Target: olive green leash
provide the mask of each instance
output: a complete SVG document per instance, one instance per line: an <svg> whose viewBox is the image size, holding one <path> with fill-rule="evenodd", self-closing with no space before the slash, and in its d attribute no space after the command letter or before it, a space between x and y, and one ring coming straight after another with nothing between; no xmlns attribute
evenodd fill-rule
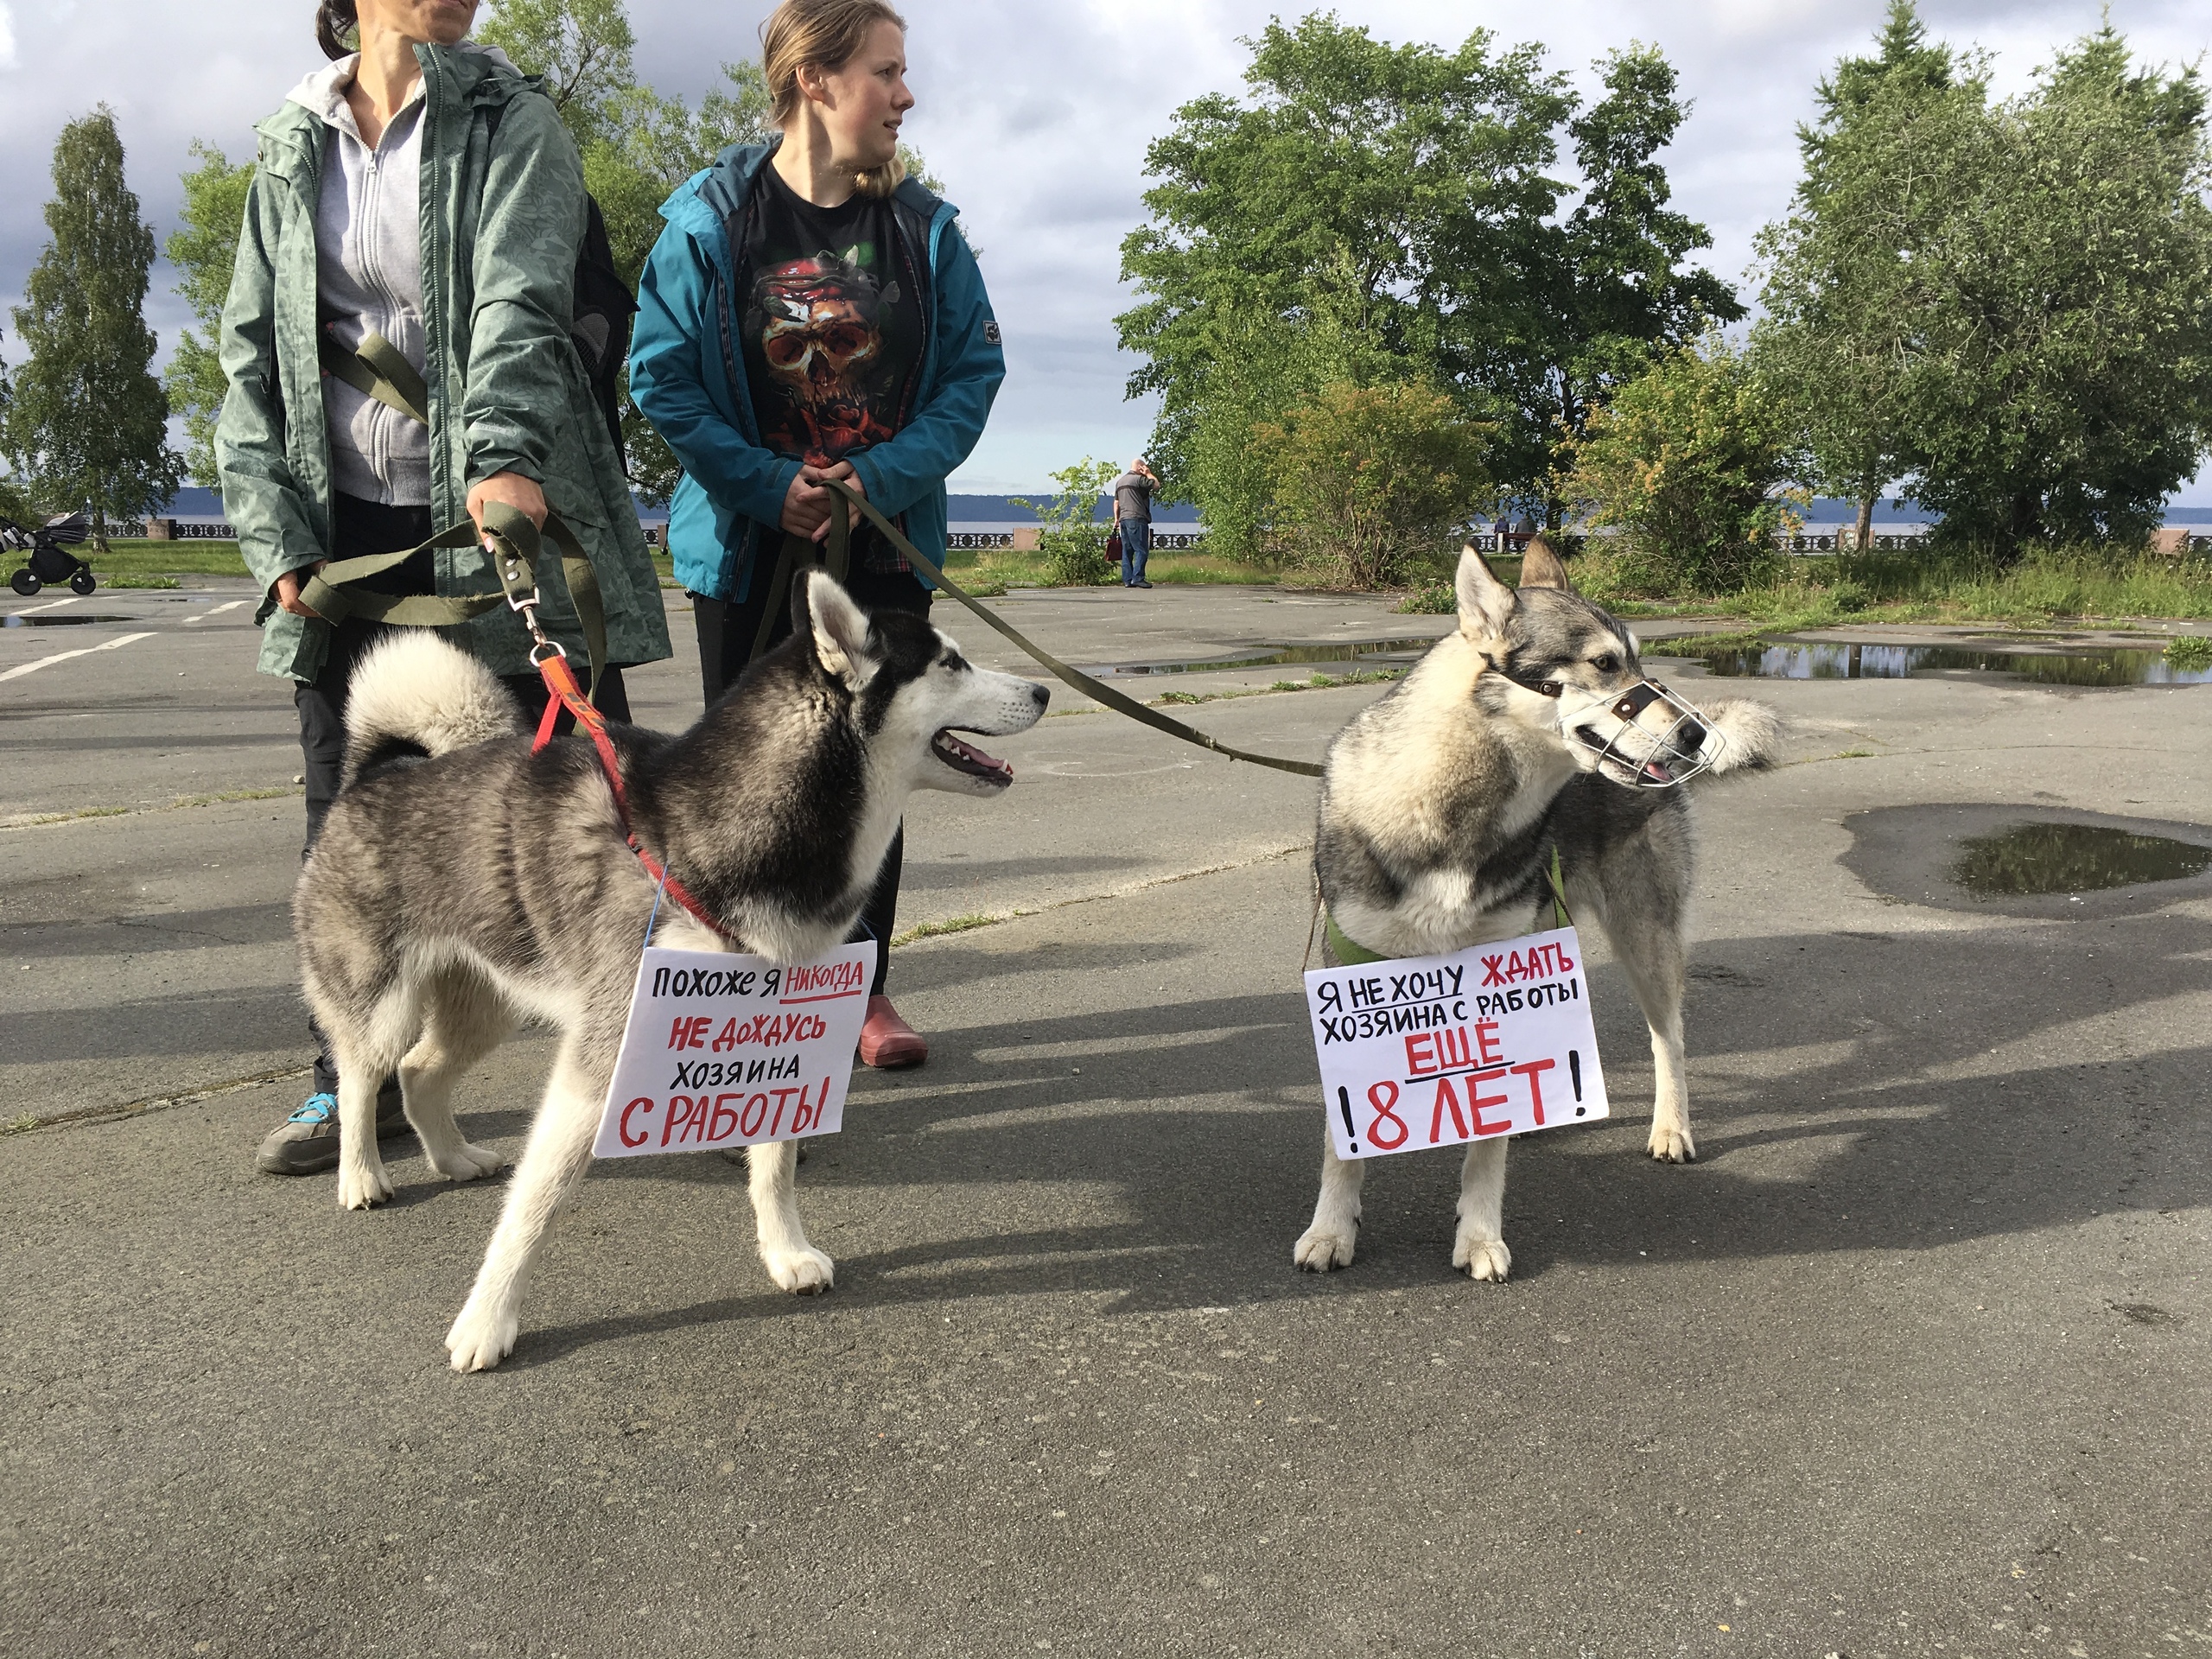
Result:
<svg viewBox="0 0 2212 1659"><path fill-rule="evenodd" d="M1226 757L1302 776L1320 777L1324 772L1320 765L1243 751L1231 747L1185 723L1170 717L1073 668L1048 653L955 584L861 494L838 479L822 480L832 494L830 550L833 568L842 569L849 560L853 510L863 515L916 569L1067 684L1107 707L1167 734ZM786 538L785 550L789 553L793 538Z"/></svg>
<svg viewBox="0 0 2212 1659"><path fill-rule="evenodd" d="M505 605L521 613L537 602L537 569L545 538L556 546L564 581L587 641L594 700L603 680L608 653L603 598L587 552L570 528L549 510L542 532L524 513L505 504L493 502L484 507L482 537L501 591L468 595L392 595L359 589L350 585L397 567L421 551L477 546L480 539L475 523L465 518L413 548L332 562L308 577L300 595L304 604L333 626L353 617L398 626L453 627ZM391 342L371 330L356 351L348 351L323 332L319 337L319 359L325 372L369 397L427 427L428 390L422 378Z"/></svg>

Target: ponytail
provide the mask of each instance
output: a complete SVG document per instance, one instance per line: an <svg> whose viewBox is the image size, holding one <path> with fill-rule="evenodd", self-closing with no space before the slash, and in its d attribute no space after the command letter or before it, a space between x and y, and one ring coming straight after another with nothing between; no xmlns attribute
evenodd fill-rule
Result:
<svg viewBox="0 0 2212 1659"><path fill-rule="evenodd" d="M335 61L358 50L358 20L357 0L319 0L316 16L316 41L328 58Z"/></svg>

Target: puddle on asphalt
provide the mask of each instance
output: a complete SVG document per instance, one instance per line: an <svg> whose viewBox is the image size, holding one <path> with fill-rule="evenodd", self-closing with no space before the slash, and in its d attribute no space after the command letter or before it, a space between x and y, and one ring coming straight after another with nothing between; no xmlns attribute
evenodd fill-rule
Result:
<svg viewBox="0 0 2212 1659"><path fill-rule="evenodd" d="M1980 898L2081 893L2192 878L2212 868L2212 849L2162 836L2139 834L2107 826L2050 822L2023 822L1960 842L1961 853L1949 870L1949 880Z"/></svg>
<svg viewBox="0 0 2212 1659"><path fill-rule="evenodd" d="M1271 645L1243 654L1203 661L1116 664L1089 671L1100 677L1153 675L1227 671L1285 664L1344 662L1389 664L1412 661L1437 643L1433 637L1402 639Z"/></svg>
<svg viewBox="0 0 2212 1659"><path fill-rule="evenodd" d="M0 619L0 626L10 628L26 626L36 627L79 626L122 623L137 620L128 615L65 612L30 615L10 613Z"/></svg>
<svg viewBox="0 0 2212 1659"><path fill-rule="evenodd" d="M1691 641L1653 641L1646 655L1675 657L1698 662L1714 676L1800 679L1903 678L1917 673L1989 672L2046 683L2094 687L2212 683L2212 667L2177 667L2157 651L2111 648L2069 652L2031 652L1943 646L1821 644L1751 645L1699 651Z"/></svg>

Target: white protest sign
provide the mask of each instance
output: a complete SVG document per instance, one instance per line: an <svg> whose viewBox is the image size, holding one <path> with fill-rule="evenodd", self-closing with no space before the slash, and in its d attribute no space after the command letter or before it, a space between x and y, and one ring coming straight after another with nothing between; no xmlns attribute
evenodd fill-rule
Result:
<svg viewBox="0 0 2212 1659"><path fill-rule="evenodd" d="M1305 977L1330 1131L1338 1157L1350 1160L1604 1119L1608 1112L1577 935L1569 928L1474 946L1455 953L1308 971Z"/></svg>
<svg viewBox="0 0 2212 1659"><path fill-rule="evenodd" d="M598 1158L632 1157L794 1139L838 1131L876 958L874 941L846 945L810 964L781 965L752 956L647 947L643 954L628 1020L593 1151Z"/></svg>

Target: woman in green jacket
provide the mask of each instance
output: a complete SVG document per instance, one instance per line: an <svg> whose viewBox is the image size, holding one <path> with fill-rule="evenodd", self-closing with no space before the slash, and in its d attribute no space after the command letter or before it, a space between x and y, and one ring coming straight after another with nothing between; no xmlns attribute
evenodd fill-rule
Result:
<svg viewBox="0 0 2212 1659"><path fill-rule="evenodd" d="M250 569L264 589L261 671L295 680L306 774L308 844L337 792L347 676L381 626L361 619L326 622L302 594L309 575L330 560L418 549L405 563L360 584L384 593L463 596L498 588L481 547L421 548L440 531L504 504L542 525L550 510L568 524L590 558L606 613L609 669L596 701L616 718L628 713L618 668L670 656L665 616L622 469L571 330L574 274L588 213L579 157L550 99L495 52L466 44L479 0L321 0L316 37L331 61L257 128L260 146L222 327L221 359L230 385L214 441L226 507ZM313 1096L261 1145L259 1168L307 1174L336 1162L335 1071L319 1052ZM326 342L351 353L374 334L389 342L424 381L423 422L322 371ZM544 706L521 618L502 604L449 632L487 663L533 711ZM583 664L582 632L550 558L541 567L542 624ZM380 1102L379 1134L404 1129L395 1084Z"/></svg>

